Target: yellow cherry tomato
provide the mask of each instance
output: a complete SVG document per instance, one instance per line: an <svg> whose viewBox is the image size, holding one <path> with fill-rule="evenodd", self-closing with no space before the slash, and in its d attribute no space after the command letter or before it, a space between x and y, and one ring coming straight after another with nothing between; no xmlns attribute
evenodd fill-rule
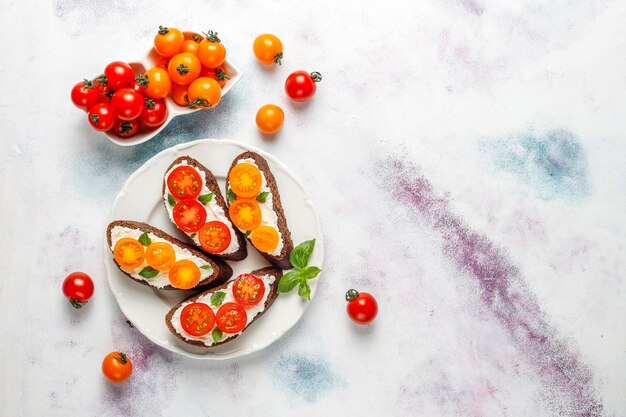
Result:
<svg viewBox="0 0 626 417"><path fill-rule="evenodd" d="M171 97L175 103L181 106L188 107L189 102L187 94L188 89L188 85L184 85L178 84L173 83L171 87Z"/></svg>
<svg viewBox="0 0 626 417"><path fill-rule="evenodd" d="M189 84L188 93L189 107L194 108L208 108L215 107L219 102L221 98L221 88L216 80L208 77L199 77Z"/></svg>
<svg viewBox="0 0 626 417"><path fill-rule="evenodd" d="M129 238L122 238L115 243L114 250L114 257L116 261L122 269L129 270L135 269L142 265L145 257L145 252L144 247L137 239Z"/></svg>
<svg viewBox="0 0 626 417"><path fill-rule="evenodd" d="M169 272L169 279L172 286L184 290L193 288L200 282L201 272L199 268L194 262L185 259L177 262L173 265Z"/></svg>
<svg viewBox="0 0 626 417"><path fill-rule="evenodd" d="M282 109L278 106L273 104L266 104L259 109L256 116L256 122L258 129L262 132L266 134L273 134L280 130L283 124L284 118L284 113Z"/></svg>
<svg viewBox="0 0 626 417"><path fill-rule="evenodd" d="M255 40L253 44L253 50L255 55L259 61L265 64L269 64L276 63L280 65L283 57L283 45L279 38L272 34L260 34Z"/></svg>
<svg viewBox="0 0 626 417"><path fill-rule="evenodd" d="M168 65L168 73L171 81L176 84L188 85L199 76L201 69L201 65L197 56L189 52L182 52L172 57Z"/></svg>
<svg viewBox="0 0 626 417"><path fill-rule="evenodd" d="M192 39L189 39L184 41L183 48L183 52L188 52L197 55L198 50L199 42L196 41Z"/></svg>
<svg viewBox="0 0 626 417"><path fill-rule="evenodd" d="M254 230L260 225L262 213L261 213L259 205L257 201L253 199L238 198L237 200L233 201L229 207L229 216L232 222L241 230Z"/></svg>
<svg viewBox="0 0 626 417"><path fill-rule="evenodd" d="M260 226L252 231L250 238L254 247L258 249L259 251L269 253L275 250L278 245L279 241L279 236L278 232L274 227L268 226Z"/></svg>
<svg viewBox="0 0 626 417"><path fill-rule="evenodd" d="M182 32L178 29L159 26L159 30L154 39L154 47L158 54L164 57L171 57L183 51L184 37Z"/></svg>
<svg viewBox="0 0 626 417"><path fill-rule="evenodd" d="M237 196L247 198L256 197L260 190L262 185L262 177L259 169L255 166L249 163L238 163L230 171L228 177L231 189Z"/></svg>
<svg viewBox="0 0 626 417"><path fill-rule="evenodd" d="M171 244L163 242L156 242L151 244L147 247L145 257L148 265L160 271L167 271L172 267L176 259L176 254Z"/></svg>
<svg viewBox="0 0 626 417"><path fill-rule="evenodd" d="M212 31L208 31L205 35L205 39L201 41L198 47L198 57L204 66L211 69L219 67L224 62L226 55L226 50L217 35L217 34Z"/></svg>
<svg viewBox="0 0 626 417"><path fill-rule="evenodd" d="M148 78L148 84L145 88L145 94L149 97L159 99L164 98L171 92L171 81L169 77L168 71L160 67L156 67L146 71L144 75Z"/></svg>

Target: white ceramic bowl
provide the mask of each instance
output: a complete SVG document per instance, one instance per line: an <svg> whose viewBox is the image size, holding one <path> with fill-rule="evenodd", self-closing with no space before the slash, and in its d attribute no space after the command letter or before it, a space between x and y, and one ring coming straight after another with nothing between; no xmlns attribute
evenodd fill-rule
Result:
<svg viewBox="0 0 626 417"><path fill-rule="evenodd" d="M160 126L156 128L148 130L142 130L134 136L127 138L121 138L110 131L105 133L109 140L114 143L121 146L134 146L145 142L153 138L163 129L167 126L172 119L178 116L189 114L198 111L209 111L212 109L206 109L196 108L194 109L182 107L175 103L169 95L165 99L168 112L168 116L165 122ZM225 84L222 88L222 99L242 77L242 72L226 58L223 65L230 79L227 79ZM154 63L155 51L152 49L141 62L133 62L129 63L136 74L143 74L146 70L154 67Z"/></svg>

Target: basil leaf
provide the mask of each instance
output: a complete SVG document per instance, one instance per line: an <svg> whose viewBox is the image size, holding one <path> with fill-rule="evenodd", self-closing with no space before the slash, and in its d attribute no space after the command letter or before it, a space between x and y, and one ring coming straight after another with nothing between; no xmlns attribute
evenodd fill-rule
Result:
<svg viewBox="0 0 626 417"><path fill-rule="evenodd" d="M206 265L204 265L199 268L206 270L211 270L212 268L212 266L208 264Z"/></svg>
<svg viewBox="0 0 626 417"><path fill-rule="evenodd" d="M307 279L312 279L316 277L321 271L321 269L315 266L311 266L304 268L300 273L300 277L309 280Z"/></svg>
<svg viewBox="0 0 626 417"><path fill-rule="evenodd" d="M151 240L148 235L147 232L144 232L139 238L138 240L142 245L147 247L148 246L151 244Z"/></svg>
<svg viewBox="0 0 626 417"><path fill-rule="evenodd" d="M303 242L293 249L290 255L290 261L293 266L301 269L305 268L307 264L315 245L315 239Z"/></svg>
<svg viewBox="0 0 626 417"><path fill-rule="evenodd" d="M193 232L190 236L192 239L198 234L194 232L194 234Z"/></svg>
<svg viewBox="0 0 626 417"><path fill-rule="evenodd" d="M205 205L212 200L214 194L212 193L208 193L210 194L200 195L198 198L199 201L204 205Z"/></svg>
<svg viewBox="0 0 626 417"><path fill-rule="evenodd" d="M222 338L223 334L221 330L217 327L215 327L215 328L212 332L212 337L214 341L215 342L219 342Z"/></svg>
<svg viewBox="0 0 626 417"><path fill-rule="evenodd" d="M210 299L210 303L212 307L218 307L222 304L226 294L224 291L219 291L212 294Z"/></svg>
<svg viewBox="0 0 626 417"><path fill-rule="evenodd" d="M176 201L174 197L170 194L168 192L168 202L172 207L176 205Z"/></svg>
<svg viewBox="0 0 626 417"><path fill-rule="evenodd" d="M282 276L278 285L277 291L280 293L285 293L289 292L294 289L296 285L300 282L300 271L291 271Z"/></svg>
<svg viewBox="0 0 626 417"><path fill-rule="evenodd" d="M310 300L310 288L307 280L305 279L301 279L300 281L300 285L298 291L298 295L309 300Z"/></svg>
<svg viewBox="0 0 626 417"><path fill-rule="evenodd" d="M139 274L141 276L148 279L156 277L159 273L159 271L149 266L147 266L140 271Z"/></svg>
<svg viewBox="0 0 626 417"><path fill-rule="evenodd" d="M260 203L265 203L270 193L267 191L265 191L261 193L257 196L257 201L262 202Z"/></svg>
<svg viewBox="0 0 626 417"><path fill-rule="evenodd" d="M233 192L231 188L228 188L227 193L227 198L229 201L233 201L236 200L236 196L234 192Z"/></svg>
<svg viewBox="0 0 626 417"><path fill-rule="evenodd" d="M249 230L245 232L246 237L249 237L251 235L252 231Z"/></svg>

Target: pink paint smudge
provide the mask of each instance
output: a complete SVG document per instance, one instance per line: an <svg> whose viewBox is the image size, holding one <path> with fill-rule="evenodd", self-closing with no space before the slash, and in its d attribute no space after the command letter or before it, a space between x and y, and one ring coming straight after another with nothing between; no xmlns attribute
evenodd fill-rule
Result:
<svg viewBox="0 0 626 417"><path fill-rule="evenodd" d="M477 1L475 0L461 0L461 4L468 12L478 16L482 15L484 11L484 6Z"/></svg>
<svg viewBox="0 0 626 417"><path fill-rule="evenodd" d="M445 253L478 284L481 300L507 331L515 347L526 356L540 378L544 389L542 393L548 408L563 416L598 417L603 415L603 404L597 399L593 386L593 376L589 368L583 363L575 350L559 339L557 331L549 325L534 296L528 289L519 271L511 262L504 251L498 248L486 237L469 229L462 220L451 212L447 199L438 195L428 181L418 171L418 167L401 159L392 157L377 164L385 185L393 184L390 189L394 198L412 209L430 224L443 238Z"/></svg>

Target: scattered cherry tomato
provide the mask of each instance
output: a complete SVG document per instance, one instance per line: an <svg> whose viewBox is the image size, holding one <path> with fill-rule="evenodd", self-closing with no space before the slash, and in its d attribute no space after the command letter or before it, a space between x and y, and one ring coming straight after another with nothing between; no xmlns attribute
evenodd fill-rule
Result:
<svg viewBox="0 0 626 417"><path fill-rule="evenodd" d="M126 381L131 376L133 367L132 368L132 363L128 357L124 353L118 352L110 352L104 359L102 363L102 372L109 381L116 383L120 383Z"/></svg>
<svg viewBox="0 0 626 417"><path fill-rule="evenodd" d="M103 132L110 130L113 126L115 119L114 113L113 109L111 105L107 103L102 102L96 104L89 108L88 113L88 120L92 127L97 130Z"/></svg>
<svg viewBox="0 0 626 417"><path fill-rule="evenodd" d="M171 97L177 105L187 107L189 103L187 92L189 86L185 85L177 84L173 83L171 86Z"/></svg>
<svg viewBox="0 0 626 417"><path fill-rule="evenodd" d="M189 108L208 108L215 107L219 102L221 98L221 88L216 80L208 77L200 77L196 79L189 85L188 92Z"/></svg>
<svg viewBox="0 0 626 417"><path fill-rule="evenodd" d="M276 63L280 65L282 64L283 52L283 45L279 38L272 34L262 34L256 38L253 44L253 50L255 55L259 61L265 64L269 64Z"/></svg>
<svg viewBox="0 0 626 417"><path fill-rule="evenodd" d="M313 72L310 74L304 71L296 71L289 75L285 83L285 90L288 96L295 101L302 102L311 98L316 93L316 83L321 81L323 76L318 72Z"/></svg>
<svg viewBox="0 0 626 417"><path fill-rule="evenodd" d="M205 35L205 39L201 41L198 47L198 57L204 66L211 69L219 67L224 62L226 55L226 50L217 35L217 32L209 31Z"/></svg>
<svg viewBox="0 0 626 417"><path fill-rule="evenodd" d="M162 68L156 67L146 71L144 75L148 78L148 84L145 88L145 94L149 97L157 99L165 98L169 94L171 90L171 81L169 77L168 71Z"/></svg>
<svg viewBox="0 0 626 417"><path fill-rule="evenodd" d="M199 76L201 69L201 63L197 56L189 52L182 52L172 57L168 66L168 72L170 79L173 83L186 85L190 83Z"/></svg>
<svg viewBox="0 0 626 417"><path fill-rule="evenodd" d="M68 298L72 306L78 309L84 306L92 296L94 292L94 284L90 276L83 272L73 272L64 279L62 287L63 294Z"/></svg>
<svg viewBox="0 0 626 417"><path fill-rule="evenodd" d="M144 101L143 96L131 88L121 88L114 93L111 99L111 105L118 118L125 120L133 120L140 116L144 107Z"/></svg>
<svg viewBox="0 0 626 417"><path fill-rule="evenodd" d="M355 322L359 324L368 324L372 322L377 315L378 309L378 305L375 298L371 294L363 292L360 293L354 289L350 289L346 294L345 298L348 303L347 306L347 312L350 318Z"/></svg>
<svg viewBox="0 0 626 417"><path fill-rule="evenodd" d="M284 119L284 113L282 109L278 106L273 104L266 104L259 109L256 116L256 122L258 129L262 132L266 134L273 134L277 132L282 126Z"/></svg>
<svg viewBox="0 0 626 417"><path fill-rule="evenodd" d="M164 57L169 58L183 51L184 34L178 29L159 26L159 30L154 39L154 47L158 54Z"/></svg>
<svg viewBox="0 0 626 417"><path fill-rule="evenodd" d="M143 124L148 127L157 127L163 124L166 120L168 116L168 112L165 101L162 99L157 99L145 98L144 102L144 106L140 116L140 119Z"/></svg>
<svg viewBox="0 0 626 417"><path fill-rule="evenodd" d="M78 108L83 110L87 110L99 101L99 96L98 91L95 87L94 82L86 79L81 82L77 83L72 89L71 94L71 98L74 105Z"/></svg>
<svg viewBox="0 0 626 417"><path fill-rule="evenodd" d="M130 87L134 79L135 75L133 70L131 66L124 62L119 61L115 61L105 66L104 74L107 80L107 84L109 88L115 90L126 87Z"/></svg>
<svg viewBox="0 0 626 417"><path fill-rule="evenodd" d="M124 120L117 118L116 119L112 129L113 133L120 137L125 138L131 137L138 133L140 127L140 123L139 119L128 120Z"/></svg>

